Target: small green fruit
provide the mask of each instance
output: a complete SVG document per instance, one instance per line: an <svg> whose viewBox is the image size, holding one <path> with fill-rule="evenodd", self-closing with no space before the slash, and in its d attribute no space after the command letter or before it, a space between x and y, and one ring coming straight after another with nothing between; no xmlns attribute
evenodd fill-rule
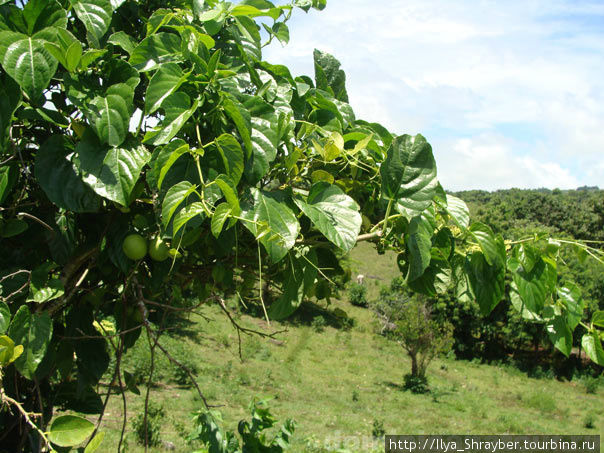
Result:
<svg viewBox="0 0 604 453"><path fill-rule="evenodd" d="M159 236L154 237L151 241L148 252L150 257L155 261L160 262L166 260L169 256L169 249Z"/></svg>
<svg viewBox="0 0 604 453"><path fill-rule="evenodd" d="M125 255L129 258L133 260L138 260L143 258L147 253L147 242L145 238L138 234L132 234L127 236L124 240L122 248Z"/></svg>

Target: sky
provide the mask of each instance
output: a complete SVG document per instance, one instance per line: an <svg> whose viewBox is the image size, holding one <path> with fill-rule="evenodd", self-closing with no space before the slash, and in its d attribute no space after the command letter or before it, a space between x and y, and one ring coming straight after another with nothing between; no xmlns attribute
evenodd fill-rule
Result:
<svg viewBox="0 0 604 453"><path fill-rule="evenodd" d="M358 118L383 124L396 134L423 134L431 144L437 162L439 179L446 190L529 188L570 189L585 185L604 187L604 1L516 0L329 0L324 11L296 11L289 23L291 42L284 48L278 43L265 48L264 57L268 62L288 65L294 75L314 75L312 53L315 48L331 53L340 61L347 76L347 86L350 102Z"/></svg>

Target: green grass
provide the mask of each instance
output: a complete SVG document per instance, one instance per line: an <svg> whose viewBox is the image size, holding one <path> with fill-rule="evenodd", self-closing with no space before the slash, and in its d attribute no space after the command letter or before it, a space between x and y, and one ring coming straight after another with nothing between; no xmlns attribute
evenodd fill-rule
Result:
<svg viewBox="0 0 604 453"><path fill-rule="evenodd" d="M604 407L601 394L588 394L582 384L528 378L516 370L449 359L435 359L428 372L432 394L416 395L401 390L402 376L410 370L410 363L400 347L373 333L373 320L369 310L352 306L342 301L335 301L330 308L340 307L357 320L351 331L338 330L327 325L322 333L318 333L309 325L272 324L271 329L289 328L277 340L243 337L243 361L239 360L237 335L225 317L215 308L205 310L211 321L196 317L190 318L194 323L187 328L191 335L172 338L166 336L161 343L198 369L197 380L206 397L214 404L219 405L227 427L234 431L239 420L248 416L247 406L252 398L271 398L270 407L280 422L291 416L297 423L293 452L328 452L312 446L347 446L354 452L369 452L374 441L378 452L382 443L371 438L374 422L382 423L387 434L604 434ZM195 448L184 443L183 435L191 429L191 413L203 407L194 390L174 384L174 371L166 359L158 361L161 380L152 391L151 398L163 406L166 414L161 436L162 440L174 444L176 452L190 452ZM398 272L393 255L371 256L365 243L353 252L358 271L365 274L372 298L378 290L368 275L379 277L384 285ZM102 428L107 434L99 451L115 453L121 425L121 398L113 396L110 400ZM132 422L143 406L144 390L140 396L128 393L127 452L145 451L135 444ZM268 329L264 321L243 315L238 322L257 329ZM125 360L126 369L132 371L143 357L135 350ZM167 451L165 448L151 448L151 452ZM144 347L146 338L139 340Z"/></svg>

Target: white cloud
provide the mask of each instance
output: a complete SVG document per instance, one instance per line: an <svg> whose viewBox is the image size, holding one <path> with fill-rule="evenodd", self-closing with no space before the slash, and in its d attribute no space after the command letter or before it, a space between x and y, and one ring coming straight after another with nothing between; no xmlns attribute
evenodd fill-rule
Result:
<svg viewBox="0 0 604 453"><path fill-rule="evenodd" d="M286 47L273 46L265 52L270 61L286 63L297 73L313 74L312 51L315 47L333 54L340 60L347 74L347 84L351 102L358 116L368 120L382 122L396 133L424 133L437 149L444 144L461 146L460 137L469 137L473 149L500 159L502 168L482 170L480 175L465 174L466 180L454 179L455 184L471 186L478 179L490 180L483 172L490 171L498 187L522 187L603 184L604 170L600 157L604 148L604 61L601 57L604 47L604 3L593 1L569 0L499 1L397 0L374 2L362 0L328 0L327 10L306 15L299 13L290 23L292 42ZM438 159L440 173L453 173L443 166L455 165L448 159ZM511 172L505 162L512 162L524 171Z"/></svg>
<svg viewBox="0 0 604 453"><path fill-rule="evenodd" d="M440 164L439 169L439 179L445 188L452 190L476 189L491 190L514 187L525 188L540 188L544 187L565 189L574 188L580 185L578 180L566 169L562 168L557 162L537 160L529 155L516 155L512 152L516 144L502 137L487 135L482 135L475 138L458 139L449 145L443 144L442 150L435 153Z"/></svg>

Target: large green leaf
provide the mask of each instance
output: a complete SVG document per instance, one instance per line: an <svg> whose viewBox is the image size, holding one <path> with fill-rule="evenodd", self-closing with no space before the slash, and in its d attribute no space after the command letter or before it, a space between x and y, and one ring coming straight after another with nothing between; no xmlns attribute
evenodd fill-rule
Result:
<svg viewBox="0 0 604 453"><path fill-rule="evenodd" d="M491 228L484 224L477 222L471 225L468 230L470 234L480 247L489 265L502 266L505 262L506 257L505 246L503 240L500 236L495 236Z"/></svg>
<svg viewBox="0 0 604 453"><path fill-rule="evenodd" d="M18 83L30 99L37 99L48 86L57 69L58 63L56 59L52 56L44 46L45 40L17 33L9 32L0 32L0 41L2 44L0 51L0 60L5 71Z"/></svg>
<svg viewBox="0 0 604 453"><path fill-rule="evenodd" d="M176 135L189 119L196 110L198 106L197 98L192 104L189 96L183 92L175 92L166 98L162 103L162 108L165 112L165 118L156 129L146 133L143 141L152 145L162 145L168 143Z"/></svg>
<svg viewBox="0 0 604 453"><path fill-rule="evenodd" d="M413 136L407 135L400 136L394 139L388 150L386 158L380 168L382 180L381 192L384 198L395 202L399 212L412 216L426 209L431 203L436 193L438 182L436 178L436 166L431 147L422 135Z"/></svg>
<svg viewBox="0 0 604 453"><path fill-rule="evenodd" d="M228 203L224 202L216 206L216 207L211 220L211 231L214 237L218 238L226 221L232 214L233 209Z"/></svg>
<svg viewBox="0 0 604 453"><path fill-rule="evenodd" d="M345 252L350 251L355 244L362 224L362 220L357 203L337 186L323 181L313 184L306 200L297 197L295 202L318 230L330 241Z"/></svg>
<svg viewBox="0 0 604 453"><path fill-rule="evenodd" d="M85 174L84 181L99 195L127 207L130 203L130 197L133 189L140 176L143 166L149 162L151 156L144 146L127 143L120 147L108 147L100 145L96 137L91 133L78 144L76 151L80 158L82 170Z"/></svg>
<svg viewBox="0 0 604 453"><path fill-rule="evenodd" d="M292 314L302 303L305 295L314 284L318 271L318 260L315 251L306 249L307 250L301 250L296 253L290 253L286 268L282 277L282 293L269 307L268 314L270 318L278 320L286 318Z"/></svg>
<svg viewBox="0 0 604 453"><path fill-rule="evenodd" d="M237 101L228 98L224 98L223 105L224 110L235 124L237 129L246 149L246 153L248 158L250 157L252 152L251 129L252 127L250 114L246 108Z"/></svg>
<svg viewBox="0 0 604 453"><path fill-rule="evenodd" d="M60 447L69 447L76 446L84 442L95 430L95 425L91 422L81 417L72 415L65 415L57 417L51 424L48 435L49 440L56 445Z"/></svg>
<svg viewBox="0 0 604 453"><path fill-rule="evenodd" d="M228 176L235 186L239 183L244 169L244 156L243 151L238 141L231 134L223 134L215 140L216 145L222 157L223 163Z"/></svg>
<svg viewBox="0 0 604 453"><path fill-rule="evenodd" d="M470 222L470 214L469 209L466 203L461 199L451 195L447 194L446 195L447 206L446 209L449 214L454 222L458 227L462 229L466 229Z"/></svg>
<svg viewBox="0 0 604 453"><path fill-rule="evenodd" d="M70 0L73 8L77 16L83 23L87 31L88 40L92 47L99 48L101 39L106 33L111 22L113 7L110 0Z"/></svg>
<svg viewBox="0 0 604 453"><path fill-rule="evenodd" d="M546 327L548 335L555 347L559 350L567 357L569 356L572 349L573 338L572 331L569 327L564 317L560 316L556 316L548 323Z"/></svg>
<svg viewBox="0 0 604 453"><path fill-rule="evenodd" d="M36 371L46 353L52 335L53 325L52 320L47 311L40 314L31 314L27 306L23 305L16 312L10 325L8 332L8 336L14 341L16 345L23 345L24 349L23 353L15 362L15 367L22 375L28 379L33 379Z"/></svg>
<svg viewBox="0 0 604 453"><path fill-rule="evenodd" d="M314 60L316 87L328 91L332 91L335 98L344 102L348 102L348 97L345 85L346 77L344 71L340 69L340 62L333 56L315 49L313 54Z"/></svg>
<svg viewBox="0 0 604 453"><path fill-rule="evenodd" d="M157 110L165 99L177 90L187 77L178 64L174 63L166 63L161 66L153 76L149 82L146 94L145 103L145 110L146 114L151 114Z"/></svg>
<svg viewBox="0 0 604 453"><path fill-rule="evenodd" d="M539 258L528 273L521 264L514 259L509 259L509 266L512 273L514 284L526 308L533 313L540 314L544 307L546 300L551 296L555 289L557 280L557 273L555 263L547 258Z"/></svg>
<svg viewBox="0 0 604 453"><path fill-rule="evenodd" d="M16 181L18 177L18 170L16 166L12 165L9 165L0 167L0 205L6 200Z"/></svg>
<svg viewBox="0 0 604 453"><path fill-rule="evenodd" d="M191 220L199 216L201 219L205 218L206 212L201 202L195 202L186 206L174 215L173 223L173 227L172 234L174 235Z"/></svg>
<svg viewBox="0 0 604 453"><path fill-rule="evenodd" d="M431 256L432 240L433 228L429 221L421 216L415 216L411 221L405 236L406 254L409 265L407 279L410 282L419 278L430 264Z"/></svg>
<svg viewBox="0 0 604 453"><path fill-rule="evenodd" d="M248 166L248 179L251 184L258 181L267 174L270 168L270 163L275 159L277 152L278 137L274 127L277 119L273 118L251 117L252 131L251 137L252 145L252 159L247 161Z"/></svg>
<svg viewBox="0 0 604 453"><path fill-rule="evenodd" d="M101 142L113 146L118 146L122 144L128 131L131 116L132 102L134 91L129 85L122 83L109 86L104 97L98 96L92 100L85 111L85 113Z"/></svg>
<svg viewBox="0 0 604 453"><path fill-rule="evenodd" d="M604 311L601 310L595 311L592 316L592 321L591 319L592 324L599 327L604 328Z"/></svg>
<svg viewBox="0 0 604 453"><path fill-rule="evenodd" d="M169 189L162 204L162 219L164 226L167 226L178 208L197 188L197 187L187 181L182 181Z"/></svg>
<svg viewBox="0 0 604 453"><path fill-rule="evenodd" d="M67 26L67 13L59 3L55 0L28 0L23 9L23 17L27 26L27 34L32 36L37 32L49 27L64 28Z"/></svg>
<svg viewBox="0 0 604 453"><path fill-rule="evenodd" d="M432 297L436 297L440 294L445 294L451 285L453 276L451 267L447 261L433 254L430 264L420 277L408 283L410 289L416 292Z"/></svg>
<svg viewBox="0 0 604 453"><path fill-rule="evenodd" d="M584 312L584 302L581 296L581 291L579 287L573 283L567 283L563 286L557 288L558 300L564 303L566 310L566 321L570 329L574 330L581 320Z"/></svg>
<svg viewBox="0 0 604 453"><path fill-rule="evenodd" d="M7 304L3 302L0 302L0 334L4 334L6 331L8 327L10 322L11 316L10 310Z"/></svg>
<svg viewBox="0 0 604 453"><path fill-rule="evenodd" d="M490 266L482 252L475 252L467 259L465 267L472 290L483 314L488 315L503 298L505 289L505 268L498 266Z"/></svg>
<svg viewBox="0 0 604 453"><path fill-rule="evenodd" d="M271 193L252 188L253 201L243 207L242 217L247 220L242 223L252 234L257 237L265 248L271 260L277 262L284 258L289 250L295 245L295 241L299 233L300 226L292 210L284 203L279 201L280 193Z"/></svg>
<svg viewBox="0 0 604 453"><path fill-rule="evenodd" d="M582 346L585 351L587 355L591 360L599 365L604 366L604 349L602 345L602 340L597 332L598 331L593 331L582 336Z"/></svg>
<svg viewBox="0 0 604 453"><path fill-rule="evenodd" d="M53 277L49 279L49 273L55 265L52 263L48 262L39 266L32 271L29 288L30 292L27 302L32 302L42 303L61 297L65 291L63 283L59 278Z"/></svg>
<svg viewBox="0 0 604 453"><path fill-rule="evenodd" d="M17 83L10 77L3 73L0 77L0 154L7 152L7 141L9 137L9 132L12 121L13 114L18 107L21 101L21 91ZM2 193L0 187L0 204L2 201Z"/></svg>
<svg viewBox="0 0 604 453"><path fill-rule="evenodd" d="M158 68L164 63L180 61L181 57L181 39L178 35L171 33L157 33L146 38L135 48L131 54L129 61L135 68L141 72L151 71Z"/></svg>
<svg viewBox="0 0 604 453"><path fill-rule="evenodd" d="M160 150L157 152L161 154L160 158L155 161L156 165L154 169L155 173L157 173L157 187L160 189L168 172L179 158L183 155L189 153L190 149L188 144L183 139L179 139L171 141Z"/></svg>
<svg viewBox="0 0 604 453"><path fill-rule="evenodd" d="M98 210L100 200L92 190L83 181L80 167L72 146L66 136L56 135L47 140L36 153L35 172L36 179L50 200L60 208L76 212L94 212Z"/></svg>

